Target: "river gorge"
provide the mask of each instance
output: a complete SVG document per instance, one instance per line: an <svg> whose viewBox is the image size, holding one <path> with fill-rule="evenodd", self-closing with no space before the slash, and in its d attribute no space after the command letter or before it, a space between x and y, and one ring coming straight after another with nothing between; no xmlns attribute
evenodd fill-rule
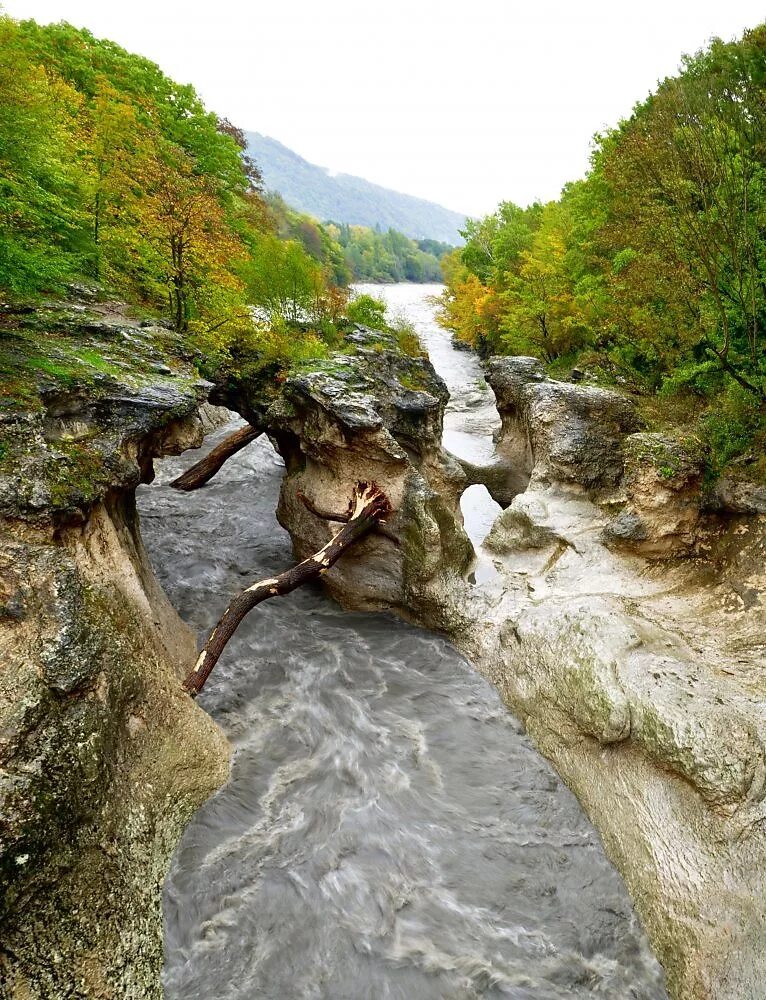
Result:
<svg viewBox="0 0 766 1000"><path fill-rule="evenodd" d="M766 1000L766 24L755 3L697 5L561 5L554 18L536 5L308 5L304 3L161 6L12 0L0 22L0 1000ZM388 62L354 72L373 47Z"/></svg>
<svg viewBox="0 0 766 1000"><path fill-rule="evenodd" d="M494 689L445 639L382 614L346 613L314 587L259 607L240 627L199 703L221 726L235 749L231 780L195 815L176 853L165 887L165 990L168 1000L207 998L326 998L330 1000L496 997L542 1000L576 997L653 1000L665 997L662 971L652 955L623 883L575 798L533 746ZM207 487L191 496L170 490L167 483L199 456L193 452L161 463L156 483L138 491L142 530L156 573L182 617L201 633L213 626L230 596L249 583L285 568L293 560L289 535L274 520L284 465L264 436L229 462ZM491 466L499 416L475 355L456 350L434 320L433 287L404 285L373 289L410 319L451 394L445 419L445 446L466 462ZM479 585L496 571L480 543L500 509L481 485L462 494L466 530L480 553L471 578ZM230 431L231 425L212 436L207 447Z"/></svg>
<svg viewBox="0 0 766 1000"><path fill-rule="evenodd" d="M0 580L0 866L0 996L13 998L323 998L601 997L688 1000L762 1000L766 792L763 615L766 501L757 484L720 482L711 494L697 452L683 440L647 428L632 397L575 372L571 381L552 379L535 357L475 355L456 346L435 321L434 287L395 285L372 289L412 323L431 361L399 343L395 327L348 322L341 349L278 370L207 381L168 325L134 316L127 304L73 289L71 298L10 315L7 336L26 371L41 329L60 363L65 344L90 361L79 376L33 375L20 402L2 416ZM238 628L199 700L180 685L200 643L235 594L320 550L337 531L353 488L373 481L390 501L391 512L312 585L261 605ZM263 433L192 494L170 488L173 479L243 424Z"/></svg>

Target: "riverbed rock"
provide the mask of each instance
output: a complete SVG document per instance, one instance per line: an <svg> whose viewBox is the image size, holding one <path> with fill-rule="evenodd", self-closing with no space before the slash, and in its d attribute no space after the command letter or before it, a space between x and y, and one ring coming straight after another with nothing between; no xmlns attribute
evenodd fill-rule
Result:
<svg viewBox="0 0 766 1000"><path fill-rule="evenodd" d="M451 590L453 578L460 579L473 559L473 549L463 529L458 500L467 482L461 467L441 446L443 413L448 391L427 360L384 349L361 349L352 355L336 357L330 365L288 377L279 399L269 409L263 421L287 465L277 516L291 535L297 554L302 558L318 550L340 526L311 513L300 499L303 494L322 512L344 512L356 481L374 481L383 488L394 509L383 530L369 536L326 574L325 583L330 592L345 606L360 609L396 608L404 613L429 607L435 619L441 616L444 602L434 595Z"/></svg>
<svg viewBox="0 0 766 1000"><path fill-rule="evenodd" d="M766 781L766 645L766 518L740 516L747 510L757 512L757 502L733 501L734 520L704 518L703 456L695 443L635 431L635 420L619 401L580 385L550 388L541 368L526 358L489 364L508 449L527 470L530 482L496 521L485 544L494 558L499 579L474 593L474 628L453 633L453 640L496 686L586 808L627 884L667 974L670 996L687 1000L758 995L766 973L762 949L766 920L757 900L762 897L766 839L762 832Z"/></svg>
<svg viewBox="0 0 766 1000"><path fill-rule="evenodd" d="M580 799L624 877L666 973L670 996L687 1000L756 995L765 971L761 947L766 923L756 901L765 891L758 875L766 860L765 745L766 635L766 518L723 529L708 560L662 563L603 545L608 512L589 498L551 487L529 488L498 518L487 541L499 574L496 581L476 590L472 598L474 627L453 632L452 639L497 687L538 745Z"/></svg>
<svg viewBox="0 0 766 1000"><path fill-rule="evenodd" d="M623 473L622 443L625 435L638 430L640 421L630 400L616 392L595 386L566 383L548 378L541 363L537 359L524 357L492 357L485 364L487 379L495 394L502 423L498 449L519 472L539 483L554 483L593 490L609 488L617 485Z"/></svg>
<svg viewBox="0 0 766 1000"><path fill-rule="evenodd" d="M169 858L190 815L228 775L228 748L217 726L181 691L179 679L195 657L195 636L179 619L155 578L140 538L134 502L135 485L152 480L154 458L200 444L204 427L200 409L209 389L192 367L171 355L165 341L142 329L126 354L122 334L140 329L110 304L97 308L90 298L76 310L68 303L29 317L43 333L46 315L54 315L53 351L67 349L66 315L74 315L79 335L87 311L100 356L92 371L83 362L76 379L41 374L13 387L19 397L0 419L0 931L0 977L3 997L161 998L161 888ZM23 372L24 329L11 333L4 361Z"/></svg>

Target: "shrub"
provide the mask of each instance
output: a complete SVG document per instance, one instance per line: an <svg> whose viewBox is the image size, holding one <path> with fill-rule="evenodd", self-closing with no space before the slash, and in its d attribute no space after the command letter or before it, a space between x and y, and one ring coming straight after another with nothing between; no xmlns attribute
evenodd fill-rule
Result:
<svg viewBox="0 0 766 1000"><path fill-rule="evenodd" d="M377 330L388 330L388 325L386 319L386 305L384 300L376 298L368 294L361 294L350 299L346 311L346 316L350 323L357 323Z"/></svg>

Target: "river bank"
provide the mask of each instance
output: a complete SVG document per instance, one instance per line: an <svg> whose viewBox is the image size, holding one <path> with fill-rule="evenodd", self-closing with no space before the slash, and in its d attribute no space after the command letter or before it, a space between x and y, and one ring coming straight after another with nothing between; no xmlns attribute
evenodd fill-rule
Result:
<svg viewBox="0 0 766 1000"><path fill-rule="evenodd" d="M126 304L93 299L55 303L4 317L15 403L2 419L0 644L8 667L2 674L2 864L2 971L13 998L72 992L160 997L160 888L170 854L190 813L225 779L229 752L220 727L180 691L180 678L194 659L194 632L180 621L150 566L133 500L137 485L157 568L177 608L198 632L208 628L233 592L323 545L334 528L297 499L301 492L319 509L342 510L357 479L375 480L393 504L385 533L365 538L323 578L324 587L345 609L392 612L404 619L345 613L313 589L261 608L245 625L217 669L206 703L241 751L244 768L196 817L168 885L168 990L248 985L281 996L296 981L308 997L347 988L339 968L353 968L349 989L381 995L562 995L652 996L661 980L623 886L580 808L536 750L543 752L586 810L623 877L665 970L669 995L684 1000L749 996L761 981L764 755L762 741L764 524L755 510L702 507L700 467L679 443L642 431L630 398L593 386L552 381L533 358L495 358L483 368L497 408L471 354L454 352L418 288L397 289L415 318L452 391L426 359L402 353L393 334L354 325L344 351L282 371L279 379L204 382L172 330L133 318ZM155 460L197 446L208 427L211 397L261 425L280 454L264 438L230 462L208 488L185 497L167 489L166 468L153 486ZM44 358L33 347L40 329L49 332Z"/></svg>

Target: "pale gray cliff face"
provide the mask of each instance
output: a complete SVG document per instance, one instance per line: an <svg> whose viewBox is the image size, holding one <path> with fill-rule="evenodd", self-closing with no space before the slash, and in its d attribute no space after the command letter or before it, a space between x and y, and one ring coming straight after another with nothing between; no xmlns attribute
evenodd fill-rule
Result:
<svg viewBox="0 0 766 1000"><path fill-rule="evenodd" d="M457 496L471 471L465 462L462 481L440 440L444 396L432 386L402 422L398 402L406 396L399 374L383 365L351 362L343 371L287 383L287 408L272 411L269 424L288 465L279 512L301 557L318 547L332 530L295 500L298 487L321 507L342 510L355 479L374 477L395 505L391 526L400 544L379 535L325 577L328 588L346 607L391 608L423 624L444 630L498 688L542 750L579 797L630 889L676 998L756 997L766 976L763 909L766 805L763 608L766 523L756 517L726 520L704 511L698 458L684 446L643 432L629 402L614 392L549 380L533 359L493 359L487 368L503 424L496 450L506 461L505 479L494 465L491 480L507 505L486 542L496 576L481 587L465 582L466 556Z"/></svg>
<svg viewBox="0 0 766 1000"><path fill-rule="evenodd" d="M124 320L107 322L98 336L135 338L138 372L127 370L125 381L45 392L27 414L15 410L1 420L6 457L0 468L0 976L4 998L159 998L162 951L160 891L170 856L189 816L228 774L228 746L209 718L181 691L178 679L195 656L195 637L176 615L153 575L138 532L133 493L138 481L150 478L152 458L199 444L204 430L199 410L208 388L187 365L159 366L153 335Z"/></svg>

